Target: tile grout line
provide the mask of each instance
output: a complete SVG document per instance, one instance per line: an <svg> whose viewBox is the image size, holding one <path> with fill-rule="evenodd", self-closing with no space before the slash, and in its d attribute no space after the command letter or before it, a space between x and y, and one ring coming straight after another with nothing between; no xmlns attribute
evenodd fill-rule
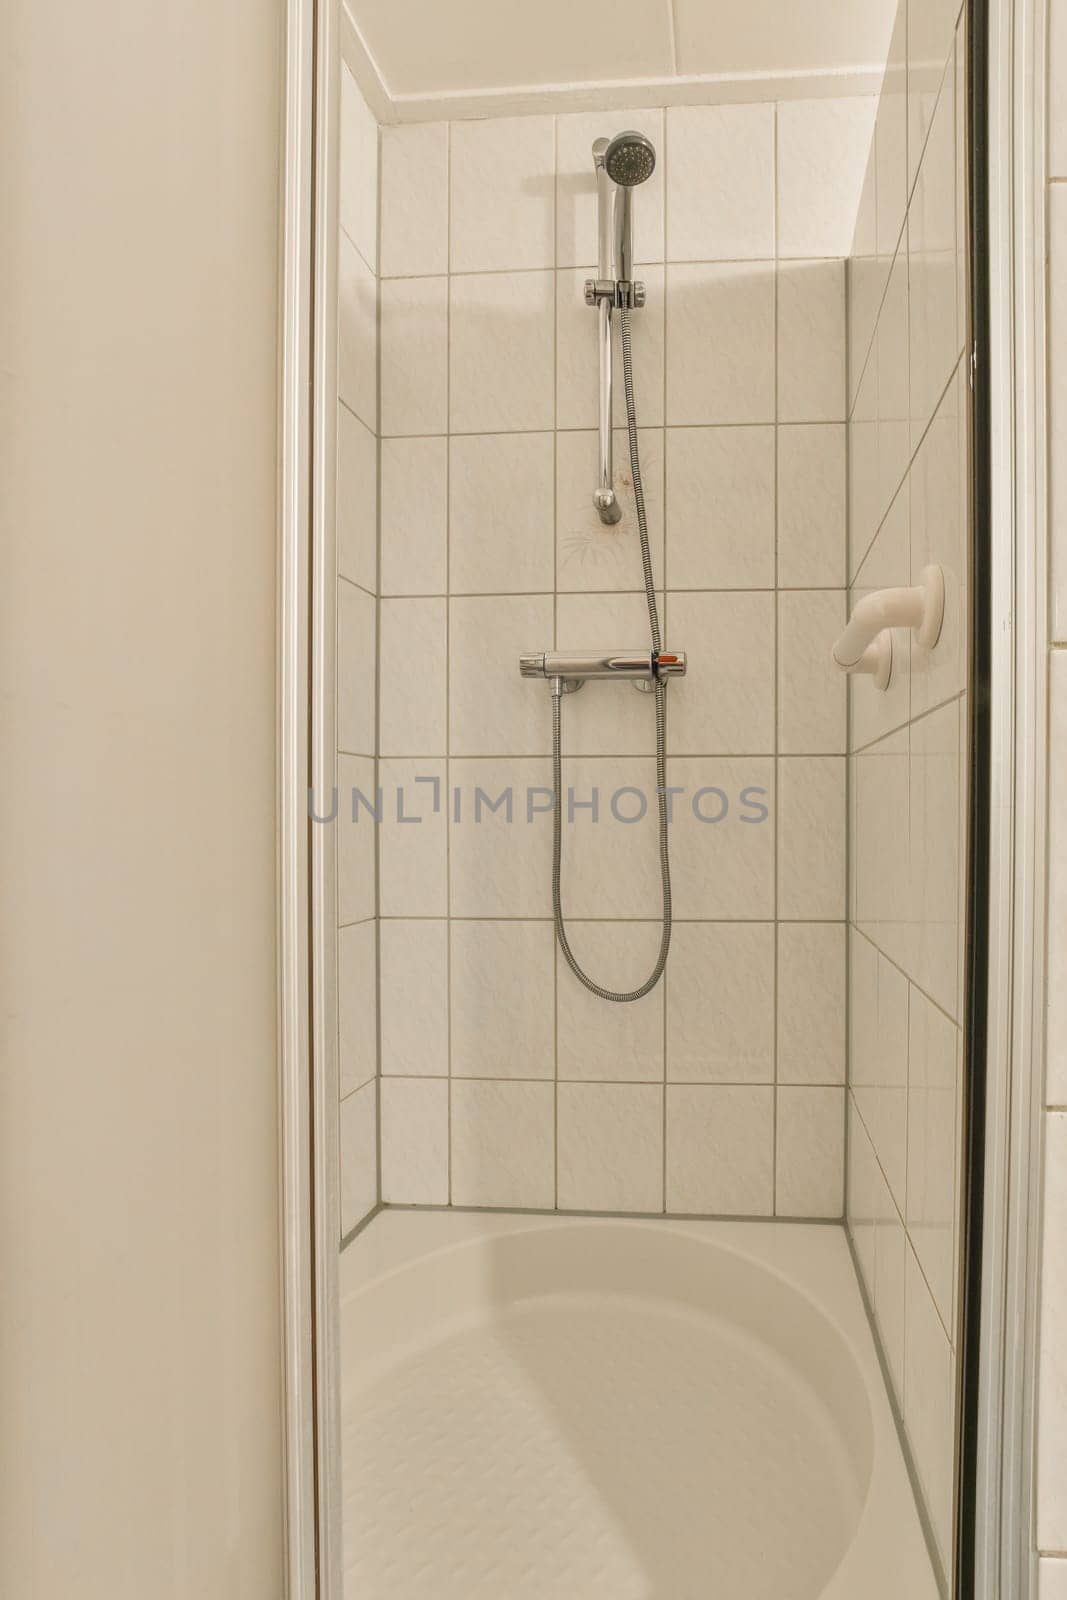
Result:
<svg viewBox="0 0 1067 1600"><path fill-rule="evenodd" d="M673 609L667 600L670 565L670 537L668 525L667 498L668 465L667 460L668 327L667 306L673 276L666 261L668 232L669 186L666 176L670 162L669 131L670 119L665 106L661 112L664 176L663 193L662 241L664 258L663 283L662 386L662 478L663 586L666 623L670 623ZM670 1001L671 983L669 968L663 973L662 1042L661 1178L662 1212L667 1216L669 1201L668 1034L668 1008ZM671 712L665 698L667 750L670 751ZM671 0L671 13L673 22L674 6Z"/></svg>
<svg viewBox="0 0 1067 1600"><path fill-rule="evenodd" d="M778 425L781 414L780 323L781 266L778 260L780 192L779 134L779 114L776 102L773 115L772 152L773 231L775 250L773 326L775 429L774 434L774 630L772 643L774 714L773 718L775 827L773 864L774 922L774 939L772 981L773 1030L772 1169L771 1211L777 1217L779 1210L779 981L779 912L780 908L779 867L781 822L779 784L781 688L781 610L779 590L780 543L779 448Z"/></svg>
<svg viewBox="0 0 1067 1600"><path fill-rule="evenodd" d="M445 327L446 331L445 457L445 579L447 597L445 609L445 799L445 937L446 991L447 1137L446 1189L448 1206L453 1204L453 1155L452 962L452 772L451 727L452 529L451 473L452 469L452 284L451 261L452 229L452 121L445 122L446 160Z"/></svg>
<svg viewBox="0 0 1067 1600"><path fill-rule="evenodd" d="M552 191L553 213L553 377L552 394L553 416L552 447L552 545L553 579L552 643L555 648L559 628L558 557L558 433L559 411L559 328L560 282L558 267L559 243L559 119L553 116L553 174ZM552 950L553 1065L553 1210L559 1210L559 959L554 936ZM561 795L556 795L555 802L558 807L561 802Z"/></svg>
<svg viewBox="0 0 1067 1600"><path fill-rule="evenodd" d="M383 363L381 267L382 236L382 130L378 125L375 151L376 167L376 208L375 225L377 264L375 272L376 349L375 353L376 379L375 480L376 588L375 606L375 735L374 780L376 791L380 781L381 725L382 585L381 455L382 447ZM377 1205L383 1204L383 1151L381 931L381 840L375 837L375 957L377 1082L376 1087Z"/></svg>

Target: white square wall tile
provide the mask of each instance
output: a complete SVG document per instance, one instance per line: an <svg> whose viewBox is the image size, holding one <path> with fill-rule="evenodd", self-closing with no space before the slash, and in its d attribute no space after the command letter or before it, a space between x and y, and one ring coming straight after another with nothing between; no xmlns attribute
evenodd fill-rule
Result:
<svg viewBox="0 0 1067 1600"><path fill-rule="evenodd" d="M1067 1343L1062 1335L1067 1322L1067 1115L1056 1112L1045 1116L1044 1230L1041 1267L1042 1301L1039 1368L1039 1416L1037 1469L1037 1540L1040 1548L1054 1550L1067 1548L1067 1504L1062 1489L1067 1477Z"/></svg>
<svg viewBox="0 0 1067 1600"><path fill-rule="evenodd" d="M340 1102L339 1122L340 1202L340 1231L343 1239L376 1207L378 1197L377 1116L377 1080L372 1080Z"/></svg>
<svg viewBox="0 0 1067 1600"><path fill-rule="evenodd" d="M451 1085L452 1204L457 1205L551 1209L555 1203L555 1084L549 1083L457 1080Z"/></svg>
<svg viewBox="0 0 1067 1600"><path fill-rule="evenodd" d="M1067 1559L1059 1559L1049 1557L1039 1560L1039 1600L1067 1600Z"/></svg>
<svg viewBox="0 0 1067 1600"><path fill-rule="evenodd" d="M563 711L567 755L596 755L655 754L655 706L653 697L630 691L628 685L590 679L579 694L570 696ZM556 602L556 648L561 651L578 650L605 651L648 648L649 630L647 603L644 593L558 594ZM656 598L662 625L665 614L662 594Z"/></svg>
<svg viewBox="0 0 1067 1600"><path fill-rule="evenodd" d="M774 917L775 772L772 758L701 758L669 757L668 786L682 791L673 797L671 843L675 918L681 919L764 920Z"/></svg>
<svg viewBox="0 0 1067 1600"><path fill-rule="evenodd" d="M451 126L451 207L450 270L459 273L554 266L555 230L555 120L550 115L454 122Z"/></svg>
<svg viewBox="0 0 1067 1600"><path fill-rule="evenodd" d="M554 274L549 271L481 274L451 277L451 432L456 433L545 430L554 427Z"/></svg>
<svg viewBox="0 0 1067 1600"><path fill-rule="evenodd" d="M847 478L846 428L842 423L781 426L777 434L778 468L778 584L784 588L827 588L843 586L846 578Z"/></svg>
<svg viewBox="0 0 1067 1600"><path fill-rule="evenodd" d="M561 429L595 429L599 421L599 353L598 314L586 304L584 294L587 270L560 270L556 275L558 373L557 378L557 426ZM643 264L639 261L635 271L646 286L646 305L631 316L631 341L636 413L640 427L659 426L663 421L664 323L664 267ZM616 381L613 396L613 421L615 428L625 428L627 419L622 374L621 334L617 329L614 335Z"/></svg>
<svg viewBox="0 0 1067 1600"><path fill-rule="evenodd" d="M453 1077L516 1078L551 1079L555 1074L553 925L549 922L512 920L451 922L451 1070Z"/></svg>
<svg viewBox="0 0 1067 1600"><path fill-rule="evenodd" d="M378 423L377 391L378 387L378 284L372 271L345 233L341 232L338 239L338 362L337 379L339 396L371 431L376 431Z"/></svg>
<svg viewBox="0 0 1067 1600"><path fill-rule="evenodd" d="M384 599L380 604L381 653L379 750L381 755L442 755L446 754L447 698L447 602L444 598L420 599Z"/></svg>
<svg viewBox="0 0 1067 1600"><path fill-rule="evenodd" d="M383 277L437 275L448 272L448 123L436 123L383 127L381 131L381 245L380 270Z"/></svg>
<svg viewBox="0 0 1067 1600"><path fill-rule="evenodd" d="M564 757L562 769L562 850L568 912L575 917L654 918L660 915L662 892L659 864L655 762L651 757Z"/></svg>
<svg viewBox="0 0 1067 1600"><path fill-rule="evenodd" d="M923 157L937 99L951 54L960 7L957 0L907 0L908 85L908 156L909 182L913 182Z"/></svg>
<svg viewBox="0 0 1067 1600"><path fill-rule="evenodd" d="M687 675L672 682L669 693L671 749L678 754L760 754L774 751L774 666L775 654L773 593L735 591L720 593L670 593L667 603L667 635L672 649L687 651Z"/></svg>
<svg viewBox="0 0 1067 1600"><path fill-rule="evenodd" d="M862 376L848 428L848 525L847 536L848 570L850 578L857 573L877 531L885 509L881 494L879 449L880 433L878 416L879 390L878 338Z"/></svg>
<svg viewBox="0 0 1067 1600"><path fill-rule="evenodd" d="M380 1084L381 1106L381 1173L382 1201L386 1204L415 1205L447 1205L449 1192L449 1084L443 1079L384 1078Z"/></svg>
<svg viewBox="0 0 1067 1600"><path fill-rule="evenodd" d="M454 758L450 761L450 834L451 910L454 917L551 917L552 812L553 808L552 768L550 759L515 759L465 760Z"/></svg>
<svg viewBox="0 0 1067 1600"><path fill-rule="evenodd" d="M925 567L935 564L942 567L945 584L945 610L940 634L934 650L923 650L914 634L911 641L912 715L920 714L965 689L968 673L968 596L969 538L968 499L969 455L966 420L969 401L965 361L961 360L913 460L908 477L910 524L910 573L917 584Z"/></svg>
<svg viewBox="0 0 1067 1600"><path fill-rule="evenodd" d="M908 1234L945 1328L952 1328L955 1304L956 1222L959 1200L957 1175L960 1095L959 1070L961 1047L960 1029L913 987L910 993L907 1113L907 1192L906 1219Z"/></svg>
<svg viewBox="0 0 1067 1600"><path fill-rule="evenodd" d="M337 585L337 747L346 753L372 756L375 752L376 651L377 603L373 597L342 578Z"/></svg>
<svg viewBox="0 0 1067 1600"><path fill-rule="evenodd" d="M751 589L775 586L775 430L772 426L671 428L666 432L666 581L672 589Z"/></svg>
<svg viewBox="0 0 1067 1600"><path fill-rule="evenodd" d="M375 920L340 928L338 936L337 994L339 1025L339 1065L340 1095L344 1098L375 1076L377 1069L377 927Z"/></svg>
<svg viewBox="0 0 1067 1600"><path fill-rule="evenodd" d="M836 1085L845 1082L846 1054L846 931L844 923L781 923L778 928L778 1079L781 1084Z"/></svg>
<svg viewBox="0 0 1067 1600"><path fill-rule="evenodd" d="M328 825L335 829L338 878L338 918L341 925L362 921L375 915L377 898L376 829L373 817L367 809L376 807L376 762L371 758L343 755L338 758L334 821ZM325 817L330 811L330 796L315 796L316 814Z"/></svg>
<svg viewBox="0 0 1067 1600"><path fill-rule="evenodd" d="M877 98L872 96L783 101L778 108L778 253L780 257L847 257L852 253L853 233L874 127Z"/></svg>
<svg viewBox="0 0 1067 1600"><path fill-rule="evenodd" d="M448 278L442 277L383 280L381 287L381 432L383 436L441 434L448 428Z"/></svg>
<svg viewBox="0 0 1067 1600"><path fill-rule="evenodd" d="M778 870L778 914L785 920L837 920L845 915L845 759L834 757L788 757L778 760L779 863Z"/></svg>
<svg viewBox="0 0 1067 1600"><path fill-rule="evenodd" d="M777 1094L776 1212L777 1216L837 1219L842 1215L844 1204L845 1104L843 1087L780 1087Z"/></svg>
<svg viewBox="0 0 1067 1600"><path fill-rule="evenodd" d="M671 261L730 261L773 258L775 251L775 109L774 104L673 107L665 112L669 158L667 165L667 259Z"/></svg>
<svg viewBox="0 0 1067 1600"><path fill-rule="evenodd" d="M659 1212L663 1210L663 1087L639 1084L566 1083L559 1086L558 1121L558 1206L567 1210L618 1212Z"/></svg>
<svg viewBox="0 0 1067 1600"><path fill-rule="evenodd" d="M554 584L554 435L549 432L458 436L451 439L449 475L450 563L449 583L452 594L495 594L551 591Z"/></svg>
<svg viewBox="0 0 1067 1600"><path fill-rule="evenodd" d="M553 649L554 620L552 595L500 596L453 598L449 603L449 670L450 750L456 756L539 755L551 752L551 697L548 684L523 678L519 671L519 654Z"/></svg>
<svg viewBox="0 0 1067 1600"><path fill-rule="evenodd" d="M844 754L846 747L847 680L832 658L832 645L846 622L847 596L844 590L808 590L781 593L778 599L778 749L785 754Z"/></svg>
<svg viewBox="0 0 1067 1600"><path fill-rule="evenodd" d="M891 630L893 661L889 687L884 692L876 689L871 678L853 680L849 707L851 748L866 747L907 723L918 710L913 673L917 645L910 630ZM906 487L894 500L857 573L848 599L852 610L867 596L877 591L911 584L909 494ZM915 479L914 466L910 478Z"/></svg>
<svg viewBox="0 0 1067 1600"><path fill-rule="evenodd" d="M379 924L381 1063L382 1075L448 1076L448 923L442 919L384 920Z"/></svg>
<svg viewBox="0 0 1067 1600"><path fill-rule="evenodd" d="M442 437L384 439L381 444L381 552L382 594L389 596L444 594L447 588L448 534L447 512L448 456L447 440Z"/></svg>
<svg viewBox="0 0 1067 1600"><path fill-rule="evenodd" d="M771 1083L774 1077L774 929L771 923L708 923L676 923L666 978L667 1030L667 1077L670 1082Z"/></svg>
<svg viewBox="0 0 1067 1600"><path fill-rule="evenodd" d="M556 436L556 588L561 592L643 590L643 569L632 472L626 431L614 430L614 482L622 515L619 524L604 526L593 504L593 492L599 481L599 436L593 431L560 431ZM654 573L663 578L663 431L643 427L639 431L640 464Z"/></svg>
<svg viewBox="0 0 1067 1600"><path fill-rule="evenodd" d="M342 65L341 76L339 203L339 222L372 270L377 266L378 209L378 125L347 66Z"/></svg>
<svg viewBox="0 0 1067 1600"><path fill-rule="evenodd" d="M959 883L961 866L959 702L955 701L913 722L910 729L910 784L912 913L915 935L911 956L914 966L913 975L935 1002L950 1015L955 1015L958 999L958 968L960 957L960 908Z"/></svg>
<svg viewBox="0 0 1067 1600"><path fill-rule="evenodd" d="M904 1420L942 1563L947 1570L952 1554L955 1439L955 1377L952 1351L911 1248L906 1255Z"/></svg>
<svg viewBox="0 0 1067 1600"><path fill-rule="evenodd" d="M669 1086L667 1092L666 1195L669 1214L768 1216L773 1213L774 1161L774 1091L771 1087Z"/></svg>
<svg viewBox="0 0 1067 1600"><path fill-rule="evenodd" d="M854 1245L861 1279L872 1307L875 1302L875 1194L876 1174L874 1153L850 1095L848 1101L847 1192L846 1211L848 1230Z"/></svg>
<svg viewBox="0 0 1067 1600"><path fill-rule="evenodd" d="M846 420L846 328L844 263L840 261L793 261L780 264L778 276L778 417L781 422L838 422Z"/></svg>
<svg viewBox="0 0 1067 1600"><path fill-rule="evenodd" d="M337 559L338 573L369 592L376 593L378 588L378 536L377 531L378 491L377 442L373 433L343 404L338 404L336 517Z"/></svg>
<svg viewBox="0 0 1067 1600"><path fill-rule="evenodd" d="M872 534L897 492L908 466L912 445L910 417L909 362L909 321L908 224L889 278L875 336L877 449L877 491L875 499L873 524L868 531Z"/></svg>
<svg viewBox="0 0 1067 1600"><path fill-rule="evenodd" d="M956 199L954 93L954 73L949 72L943 84L909 210L909 261L910 311L909 315L912 445L917 444L956 365L962 344L962 332L957 327Z"/></svg>
<svg viewBox="0 0 1067 1600"><path fill-rule="evenodd" d="M671 425L773 422L775 415L774 375L775 275L773 266L758 263L716 265L676 265L668 268L666 324L666 421Z"/></svg>
<svg viewBox="0 0 1067 1600"><path fill-rule="evenodd" d="M652 140L658 156L652 176L639 187L633 210L636 261L657 263L664 258L664 167L663 111L659 109L635 109L562 115L557 118L557 167L556 190L557 220L557 265L564 267L581 266L592 271L598 263L598 224L596 183L592 152L593 142L600 137L611 139L624 130L635 130Z"/></svg>
<svg viewBox="0 0 1067 1600"><path fill-rule="evenodd" d="M909 984L902 974L861 936L854 934L852 970L852 1048L849 1066L853 1096L864 1121L881 1168L890 1186L893 1208L904 1216L906 1203Z"/></svg>
<svg viewBox="0 0 1067 1600"><path fill-rule="evenodd" d="M571 971L560 949L556 953L558 1069L560 1080L663 1082L663 1021L664 987L662 982L640 1000L623 1005L609 1005L586 989ZM598 983L621 993L641 987L654 968L661 941L661 927L655 922L567 921L567 933L571 948L582 969Z"/></svg>
<svg viewBox="0 0 1067 1600"><path fill-rule="evenodd" d="M905 1229L880 1169L876 1165L875 1178L876 1206L875 1235L875 1319L881 1338L894 1395L899 1408L903 1413L907 1383L906 1364L906 1317L907 1263L910 1253Z"/></svg>
<svg viewBox="0 0 1067 1600"><path fill-rule="evenodd" d="M378 772L381 795L381 821L378 827L380 863L380 909L383 917L443 916L447 909L447 879L446 774L443 760L421 759L411 760L392 759L379 761Z"/></svg>

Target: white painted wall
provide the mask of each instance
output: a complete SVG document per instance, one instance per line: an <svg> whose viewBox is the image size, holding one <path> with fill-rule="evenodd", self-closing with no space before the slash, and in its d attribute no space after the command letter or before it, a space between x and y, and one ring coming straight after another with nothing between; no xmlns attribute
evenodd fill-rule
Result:
<svg viewBox="0 0 1067 1600"><path fill-rule="evenodd" d="M282 17L281 0L119 0L107 7L9 0L0 19L0 238L0 364L5 388L0 603L3 661L0 965L5 1026L0 1101L0 1341L0 1593L23 1600L271 1600L282 1593L274 947L276 343Z"/></svg>

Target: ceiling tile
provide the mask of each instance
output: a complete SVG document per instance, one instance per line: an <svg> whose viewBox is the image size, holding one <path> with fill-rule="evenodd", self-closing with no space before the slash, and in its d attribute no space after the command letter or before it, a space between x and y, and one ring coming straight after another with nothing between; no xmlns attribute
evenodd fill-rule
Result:
<svg viewBox="0 0 1067 1600"><path fill-rule="evenodd" d="M447 0L348 0L349 8L392 96L593 82L669 76L672 72L668 0L553 0ZM694 0L694 14L706 8L707 0ZM778 0L783 11L796 0ZM857 0L843 0L845 10Z"/></svg>
<svg viewBox="0 0 1067 1600"><path fill-rule="evenodd" d="M796 71L824 71L857 66L881 66L885 62L897 4L894 0L771 0L674 0L677 32L678 72L684 75L773 74Z"/></svg>

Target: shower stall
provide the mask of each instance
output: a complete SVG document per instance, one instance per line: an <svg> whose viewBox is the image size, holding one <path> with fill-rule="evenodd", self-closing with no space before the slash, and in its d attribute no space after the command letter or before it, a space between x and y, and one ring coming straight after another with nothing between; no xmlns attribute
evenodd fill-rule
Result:
<svg viewBox="0 0 1067 1600"><path fill-rule="evenodd" d="M685 1600L923 1600L963 1595L959 1553L969 1505L963 1434L974 1129L972 1035L975 658L973 15L953 0L863 0L847 38L822 11L805 34L745 28L743 6L655 5L602 66L587 6L494 22L487 6L458 42L435 6L348 0L324 35L317 410L325 498L311 570L310 852L316 1136L332 1177L319 1196L321 1566L330 1600Z"/></svg>

